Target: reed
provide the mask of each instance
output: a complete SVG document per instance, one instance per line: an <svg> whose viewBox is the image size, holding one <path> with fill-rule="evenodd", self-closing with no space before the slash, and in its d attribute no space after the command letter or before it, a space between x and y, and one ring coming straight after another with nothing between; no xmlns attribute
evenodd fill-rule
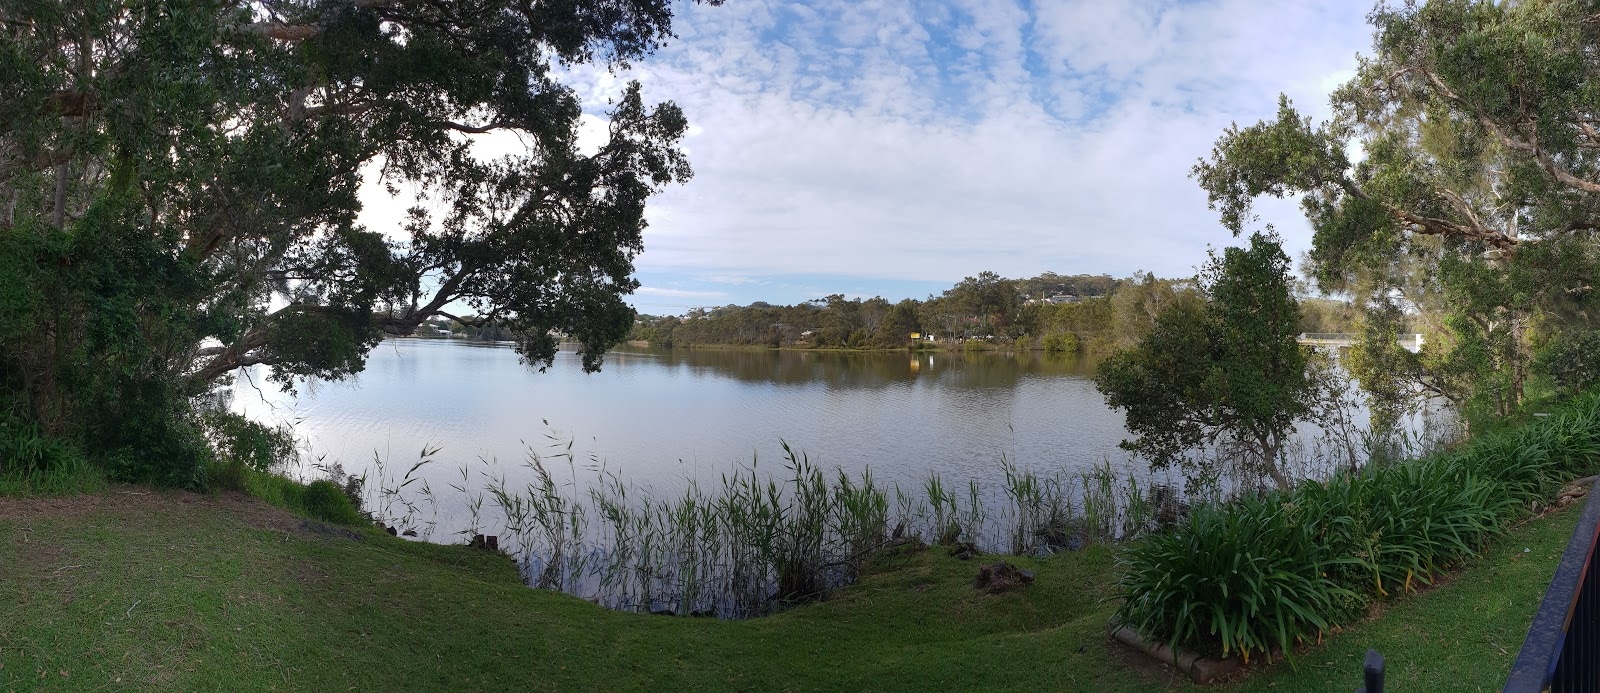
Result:
<svg viewBox="0 0 1600 693"><path fill-rule="evenodd" d="M691 481L676 495L660 496L635 486L596 461L594 479L585 485L570 442L557 442L544 453L529 448L522 468L526 482L512 484L491 459L457 467L446 486L456 498L458 535L497 534L532 586L569 592L617 609L732 618L754 617L817 598L858 579L872 558L884 549L904 543L970 544L983 550L1039 555L1132 537L1151 527L1148 488L1106 462L1086 474L1043 473L1001 456L1002 486L986 489L974 480L953 489L937 474L930 474L917 494L880 483L869 469L858 475L824 467L785 443L776 468L756 457L727 471L710 488ZM372 505L376 517L400 528L420 528L424 537L438 526L438 498L434 496L425 471L438 462L438 448L426 447L402 475L390 474L383 459L375 460Z"/></svg>
<svg viewBox="0 0 1600 693"><path fill-rule="evenodd" d="M375 518L401 531L414 533L423 538L430 538L438 522L437 514L438 500L428 480L418 473L435 462L440 450L438 446L426 445L420 449L417 460L398 478L391 473L387 458L374 451L372 465L369 471L361 476L361 487L365 495L360 506Z"/></svg>

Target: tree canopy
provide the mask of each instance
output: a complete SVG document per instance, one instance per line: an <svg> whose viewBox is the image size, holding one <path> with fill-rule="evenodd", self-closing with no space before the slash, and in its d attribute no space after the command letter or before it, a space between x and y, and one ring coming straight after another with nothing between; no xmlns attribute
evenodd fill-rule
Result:
<svg viewBox="0 0 1600 693"><path fill-rule="evenodd" d="M672 36L669 0L603 0L599 2L344 0L54 2L13 0L0 7L0 219L0 436L42 435L136 467L135 457L173 456L163 480L191 485L206 444L193 407L225 377L244 366L265 365L285 387L298 378L338 379L361 370L367 351L384 335L405 335L436 316L518 334L518 349L531 364L550 364L559 332L578 342L588 370L632 327L633 258L640 252L646 199L692 172L678 146L687 120L675 104L648 105L637 82L622 88L609 108L608 138L593 152L578 149L579 98L560 78L565 68L584 63L620 65L647 54ZM358 223L360 182L376 171L393 190L417 194L402 228L371 228ZM476 156L472 136L514 132L522 147L496 159Z"/></svg>
<svg viewBox="0 0 1600 693"><path fill-rule="evenodd" d="M1275 119L1226 130L1212 154L1193 169L1225 225L1237 235L1253 221L1252 202L1260 196L1299 196L1315 233L1307 267L1324 290L1354 293L1364 308L1370 334L1355 365L1367 391L1447 396L1469 411L1504 415L1522 400L1536 346L1591 328L1600 258L1595 241L1600 228L1600 21L1592 3L1562 0L1511 2L1439 0L1380 7L1369 17L1376 29L1373 54L1361 59L1356 77L1332 93L1333 120L1315 125L1283 98ZM1403 353L1388 339L1396 320L1419 314L1433 318L1428 344L1420 354Z"/></svg>
<svg viewBox="0 0 1600 693"><path fill-rule="evenodd" d="M1306 349L1296 343L1301 315L1292 292L1289 261L1275 237L1254 233L1247 248L1230 247L1213 255L1200 274L1202 298L1189 293L1167 304L1156 314L1153 329L1131 348L1116 353L1102 363L1094 381L1110 407L1124 411L1128 430L1136 436L1121 445L1142 455L1156 468L1180 464L1220 442L1229 443L1254 472L1264 473L1285 489L1291 484L1279 465L1287 438L1296 422L1314 411L1316 388L1308 375Z"/></svg>

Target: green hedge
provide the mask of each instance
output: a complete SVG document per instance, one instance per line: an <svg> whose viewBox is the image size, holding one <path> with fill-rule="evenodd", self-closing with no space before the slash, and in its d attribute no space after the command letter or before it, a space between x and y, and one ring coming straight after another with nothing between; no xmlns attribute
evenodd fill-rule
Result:
<svg viewBox="0 0 1600 693"><path fill-rule="evenodd" d="M1475 555L1482 545L1574 477L1593 473L1600 459L1600 393L1577 397L1552 415L1514 430L1484 435L1455 450L1413 461L1338 476L1326 482L1305 482L1289 492L1196 508L1187 522L1130 546L1123 554L1119 619L1150 638L1209 654L1246 656L1314 639L1331 626L1361 615L1370 603L1432 581L1440 573Z"/></svg>

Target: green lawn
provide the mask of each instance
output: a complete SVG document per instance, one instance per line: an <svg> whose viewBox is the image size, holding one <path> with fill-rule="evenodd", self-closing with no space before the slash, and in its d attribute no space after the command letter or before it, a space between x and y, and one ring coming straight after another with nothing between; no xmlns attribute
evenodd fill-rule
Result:
<svg viewBox="0 0 1600 693"><path fill-rule="evenodd" d="M0 689L365 690L676 690L1046 690L1135 691L1192 688L1169 672L1109 642L1105 635L1113 558L1104 548L1018 564L1038 570L1038 581L1021 594L980 596L969 586L977 563L956 561L936 549L888 562L860 584L825 602L762 619L740 622L643 616L606 611L579 599L523 587L509 562L472 549L412 543L363 529L361 541L307 533L296 518L245 496L193 494L119 486L88 496L0 501ZM1361 656L1370 645L1389 656L1389 679L1396 690L1495 690L1502 680L1579 513L1576 507L1516 529L1445 586L1391 603L1381 618L1355 625L1286 663L1259 669L1225 690L1351 690L1358 685Z"/></svg>

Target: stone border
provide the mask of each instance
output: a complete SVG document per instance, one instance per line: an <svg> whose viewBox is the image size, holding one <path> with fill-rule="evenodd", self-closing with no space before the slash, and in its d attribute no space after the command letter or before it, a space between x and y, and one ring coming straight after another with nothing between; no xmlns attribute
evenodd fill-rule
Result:
<svg viewBox="0 0 1600 693"><path fill-rule="evenodd" d="M1171 665L1188 676L1197 684L1206 685L1239 670L1242 665L1241 659L1236 657L1221 659L1208 658L1185 652L1179 652L1164 644L1148 642L1132 628L1113 621L1107 625L1112 638L1162 663Z"/></svg>

